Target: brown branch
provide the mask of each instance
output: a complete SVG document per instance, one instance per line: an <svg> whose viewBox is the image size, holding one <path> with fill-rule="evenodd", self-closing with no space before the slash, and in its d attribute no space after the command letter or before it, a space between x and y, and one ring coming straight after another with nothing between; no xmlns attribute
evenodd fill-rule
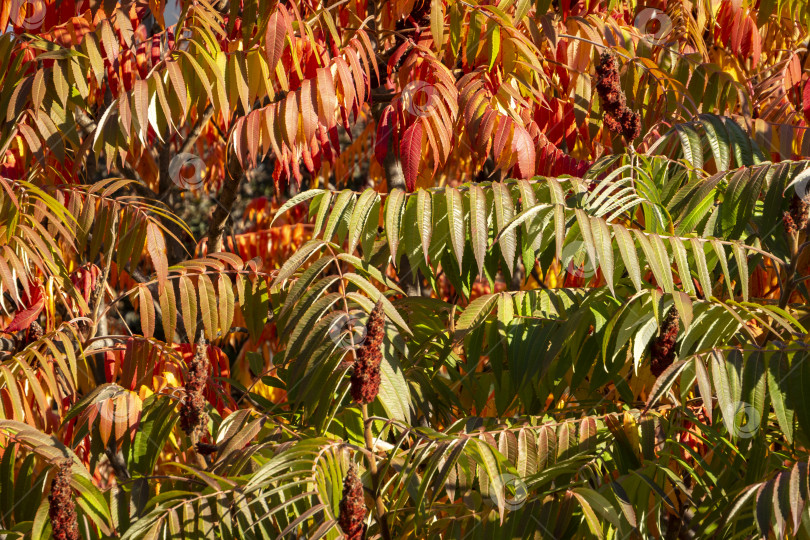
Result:
<svg viewBox="0 0 810 540"><path fill-rule="evenodd" d="M177 153L173 153L170 139L158 150L158 187L160 199L176 214L179 207L182 203L179 187L173 181L169 173L172 158L181 153L187 153L191 151L206 124L210 121L213 116L214 108L209 105L200 115L186 138L179 147ZM167 239L167 256L170 266L179 262L185 258L185 250L183 244L173 239ZM177 238L182 238L185 234L179 225L170 221L165 224Z"/></svg>
<svg viewBox="0 0 810 540"><path fill-rule="evenodd" d="M210 222L207 237L207 250L208 254L222 251L223 247L223 235L226 223L231 213L233 205L237 197L240 182L244 172L239 162L231 150L228 154L228 159L225 177L222 189L219 195L216 199L217 205Z"/></svg>
<svg viewBox="0 0 810 540"><path fill-rule="evenodd" d="M99 312L103 303L105 289L109 275L112 263L112 257L116 246L118 229L119 216L117 210L112 213L111 235L103 255L103 261L104 265L100 275L91 294L90 301L88 305L93 323L92 330L88 338L95 337L98 325Z"/></svg>
<svg viewBox="0 0 810 540"><path fill-rule="evenodd" d="M406 189L404 174L402 170L401 162L394 150L390 145L383 163L389 192L396 188ZM409 260L406 255L401 260L397 274L400 278L400 285L404 292L409 296L421 296L421 291L419 275L413 272Z"/></svg>
<svg viewBox="0 0 810 540"><path fill-rule="evenodd" d="M179 149L179 153L186 153L190 152L200 135L203 129L213 116L214 112L213 106L209 105L202 113Z"/></svg>

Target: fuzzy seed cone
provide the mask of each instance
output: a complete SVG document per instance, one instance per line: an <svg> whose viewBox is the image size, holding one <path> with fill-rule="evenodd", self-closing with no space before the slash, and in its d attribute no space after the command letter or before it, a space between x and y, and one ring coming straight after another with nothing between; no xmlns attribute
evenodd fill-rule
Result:
<svg viewBox="0 0 810 540"><path fill-rule="evenodd" d="M185 385L185 398L182 405L180 419L181 428L191 437L199 439L207 432L208 416L205 410L206 401L204 396L204 392L208 378L209 364L207 353L207 343L202 336L197 344L196 353L188 367L188 375Z"/></svg>
<svg viewBox="0 0 810 540"><path fill-rule="evenodd" d="M807 227L810 220L810 206L806 200L800 198L798 195L794 194L790 203L790 215L798 231L804 231Z"/></svg>
<svg viewBox="0 0 810 540"><path fill-rule="evenodd" d="M357 474L356 467L352 463L344 480L343 494L339 506L339 511L338 522L345 536L349 540L361 540L364 536L364 522L366 515L366 509L364 503L363 486Z"/></svg>
<svg viewBox="0 0 810 540"><path fill-rule="evenodd" d="M608 130L614 133L623 135L628 144L639 136L641 131L640 115L626 106L626 97L621 88L617 60L611 53L606 51L600 56L600 63L596 68L597 77L596 82L596 89L604 112L603 123Z"/></svg>
<svg viewBox="0 0 810 540"><path fill-rule="evenodd" d="M622 123L613 116L609 114L605 114L603 118L603 125L610 131L614 133L622 133Z"/></svg>
<svg viewBox="0 0 810 540"><path fill-rule="evenodd" d="M44 334L44 330L41 326L37 321L33 321L29 328L30 338L33 342L42 338Z"/></svg>
<svg viewBox="0 0 810 540"><path fill-rule="evenodd" d="M384 338L385 315L384 314L382 303L378 302L370 314L366 329L366 336L364 344L367 344L371 347L377 348L381 346Z"/></svg>
<svg viewBox="0 0 810 540"><path fill-rule="evenodd" d="M616 116L625 106L625 97L620 86L620 80L618 70L618 65L614 56L608 52L602 54L600 63L596 68L597 75L596 84L596 89L602 103L602 107L606 113L612 116Z"/></svg>
<svg viewBox="0 0 810 540"><path fill-rule="evenodd" d="M626 140L626 141L630 142L639 136L641 131L640 118L639 114L626 107L622 111L620 120L621 122L622 133Z"/></svg>
<svg viewBox="0 0 810 540"><path fill-rule="evenodd" d="M607 77L618 73L618 65L615 56L608 51L604 51L600 56L600 62L596 67L597 75L601 78Z"/></svg>
<svg viewBox="0 0 810 540"><path fill-rule="evenodd" d="M798 230L791 214L791 212L784 212L782 222L783 220L783 226L785 231L788 236L793 236Z"/></svg>
<svg viewBox="0 0 810 540"><path fill-rule="evenodd" d="M662 325L659 335L651 344L651 371L654 376L658 377L674 362L675 354L675 344L679 328L679 320L677 311L673 306L667 315Z"/></svg>
<svg viewBox="0 0 810 540"><path fill-rule="evenodd" d="M351 386L350 390L352 398L356 403L365 404L373 402L378 394L381 380L380 365L382 358L382 353L381 349L384 336L385 319L381 303L378 303L372 311L366 329L366 336L362 346L356 352L356 359L351 377Z"/></svg>
<svg viewBox="0 0 810 540"><path fill-rule="evenodd" d="M57 540L79 540L79 534L75 504L72 495L72 490L70 484L72 462L71 458L60 461L56 475L51 484L51 492L49 496L49 516L51 524L53 538Z"/></svg>

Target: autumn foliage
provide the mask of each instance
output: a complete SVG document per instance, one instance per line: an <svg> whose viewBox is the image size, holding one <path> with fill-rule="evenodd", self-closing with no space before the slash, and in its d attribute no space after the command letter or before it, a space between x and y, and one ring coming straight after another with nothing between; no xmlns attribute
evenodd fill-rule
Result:
<svg viewBox="0 0 810 540"><path fill-rule="evenodd" d="M810 348L810 241L810 12L806 0L665 0L642 4L612 0L345 0L3 0L0 4L0 431L0 537L7 538L566 538L802 538L810 535Z"/></svg>

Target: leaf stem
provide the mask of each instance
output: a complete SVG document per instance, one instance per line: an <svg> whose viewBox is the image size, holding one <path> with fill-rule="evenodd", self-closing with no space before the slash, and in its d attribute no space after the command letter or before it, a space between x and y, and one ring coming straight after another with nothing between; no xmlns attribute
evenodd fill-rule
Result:
<svg viewBox="0 0 810 540"><path fill-rule="evenodd" d="M391 540L391 535L388 527L382 495L379 492L380 480L378 476L378 470L374 451L373 438L367 404L362 404L362 415L364 426L364 436L366 447L369 452L366 456L372 480L372 489L375 502L375 508L376 518L380 526L382 537L386 540Z"/></svg>

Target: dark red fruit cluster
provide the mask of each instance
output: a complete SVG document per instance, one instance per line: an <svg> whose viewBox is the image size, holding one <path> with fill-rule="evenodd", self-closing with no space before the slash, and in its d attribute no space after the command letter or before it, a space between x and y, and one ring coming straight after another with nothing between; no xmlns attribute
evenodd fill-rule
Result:
<svg viewBox="0 0 810 540"><path fill-rule="evenodd" d="M76 540L80 539L74 500L72 496L72 489L70 485L71 471L73 460L69 458L57 462L58 469L56 475L51 484L51 492L49 496L49 516L51 523L53 538L57 540Z"/></svg>
<svg viewBox="0 0 810 540"><path fill-rule="evenodd" d="M783 223L786 233L791 236L806 229L810 220L810 206L807 201L794 194L790 202L789 210L783 214Z"/></svg>
<svg viewBox="0 0 810 540"><path fill-rule="evenodd" d="M181 428L193 439L199 440L207 431L208 416L205 410L206 401L203 394L206 386L209 372L209 362L207 352L207 343L202 336L197 345L196 352L188 367L188 373L185 383L185 398L182 405L180 420Z"/></svg>
<svg viewBox="0 0 810 540"><path fill-rule="evenodd" d="M651 371L654 376L658 377L674 362L675 352L675 344L679 328L679 318L678 311L673 307L666 316L659 334L657 338L651 344Z"/></svg>
<svg viewBox="0 0 810 540"><path fill-rule="evenodd" d="M344 480L344 484L342 498L339 504L339 511L338 522L345 536L349 540L361 540L364 536L365 531L364 522L366 515L366 509L364 504L363 487L361 482L357 474L356 467L352 463Z"/></svg>
<svg viewBox="0 0 810 540"><path fill-rule="evenodd" d="M600 56L600 63L596 68L597 77L596 84L596 89L605 112L603 122L610 131L624 135L625 139L630 142L639 136L641 128L639 115L627 107L625 94L621 89L618 68L618 64L614 55L607 51Z"/></svg>
<svg viewBox="0 0 810 540"><path fill-rule="evenodd" d="M380 365L382 358L381 346L383 341L385 320L382 305L379 301L370 314L369 321L366 327L366 337L361 347L357 350L356 359L351 377L351 396L356 403L365 404L373 402L379 391L381 378L380 373Z"/></svg>
<svg viewBox="0 0 810 540"><path fill-rule="evenodd" d="M29 328L29 339L32 341L36 341L40 339L44 336L44 330L40 324L34 320Z"/></svg>

